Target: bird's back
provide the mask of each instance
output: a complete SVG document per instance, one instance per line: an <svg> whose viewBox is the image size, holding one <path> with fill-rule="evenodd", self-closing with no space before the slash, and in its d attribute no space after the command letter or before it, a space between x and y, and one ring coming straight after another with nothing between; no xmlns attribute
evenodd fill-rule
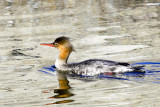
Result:
<svg viewBox="0 0 160 107"><path fill-rule="evenodd" d="M93 76L98 74L105 73L105 72L108 73L119 73L130 72L134 70L130 65L131 64L126 63L116 62L107 60L97 59L89 59L91 60L87 60L79 63L75 63L67 64L67 67L70 73L81 75L89 76Z"/></svg>

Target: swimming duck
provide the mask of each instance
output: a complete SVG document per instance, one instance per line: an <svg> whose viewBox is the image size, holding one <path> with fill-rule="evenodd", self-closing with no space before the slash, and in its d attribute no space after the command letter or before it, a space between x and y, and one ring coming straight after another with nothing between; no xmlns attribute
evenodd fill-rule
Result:
<svg viewBox="0 0 160 107"><path fill-rule="evenodd" d="M71 53L71 52L75 51L72 44L71 43L69 38L64 36L61 37L59 37L52 43L44 43L40 44L43 45L57 48L59 51L59 56L56 60L55 65L56 69L62 71L62 72L66 72L72 74L82 75L87 76L92 76L97 75L103 73L109 73L113 74L129 72L137 71L140 72L145 72L140 69L143 67L139 66L133 66L128 63L123 62L119 62L113 61L102 59L89 59L81 62L75 63L67 63L69 57Z"/></svg>

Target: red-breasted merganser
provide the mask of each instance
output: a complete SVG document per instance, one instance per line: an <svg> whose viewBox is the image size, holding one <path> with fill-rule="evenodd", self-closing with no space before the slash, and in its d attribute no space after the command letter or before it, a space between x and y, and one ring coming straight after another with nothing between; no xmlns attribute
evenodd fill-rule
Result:
<svg viewBox="0 0 160 107"><path fill-rule="evenodd" d="M91 59L77 63L74 63L68 64L67 61L69 57L70 53L74 51L74 49L68 37L63 37L65 36L57 38L53 43L43 43L40 45L44 45L54 47L58 49L60 51L59 56L56 61L55 63L56 69L62 71L75 74L87 76L92 76L97 75L103 73L111 73L115 74L118 73L122 73L136 71L136 70L140 72L145 72L140 70L141 67L134 67L127 63L121 62L116 62L108 60L98 59Z"/></svg>

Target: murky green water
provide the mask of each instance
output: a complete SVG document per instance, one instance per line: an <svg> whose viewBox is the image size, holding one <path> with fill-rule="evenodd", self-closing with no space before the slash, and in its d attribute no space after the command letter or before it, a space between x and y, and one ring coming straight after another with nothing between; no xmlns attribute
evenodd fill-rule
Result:
<svg viewBox="0 0 160 107"><path fill-rule="evenodd" d="M62 76L58 77L60 80L56 76L47 74L39 71L46 67L53 65L58 55L58 51L55 48L43 47L38 44L48 42L53 42L56 37L63 36L69 36L77 52L72 54L68 62L77 62L92 58L97 58L134 63L139 62L158 62L160 58L159 54L160 46L160 0L88 0L1 0L0 3L0 79L1 77L0 86L0 107L40 107L57 105L55 106L80 106L84 107L88 106L97 107L101 106L116 107L122 106L125 107L136 107L140 106L153 107L159 107L160 103L160 88L159 73L156 73L139 78L131 78L132 81L112 79L100 79L90 82L75 78L68 78L68 80Z"/></svg>

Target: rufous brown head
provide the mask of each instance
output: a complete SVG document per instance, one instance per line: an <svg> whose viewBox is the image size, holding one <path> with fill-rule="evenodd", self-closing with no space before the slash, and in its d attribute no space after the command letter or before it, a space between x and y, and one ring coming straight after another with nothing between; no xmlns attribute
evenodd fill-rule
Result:
<svg viewBox="0 0 160 107"><path fill-rule="evenodd" d="M70 51L74 51L72 44L70 42L69 38L64 36L58 38L52 43L43 43L39 45L43 45L53 47L60 49L58 50L69 49Z"/></svg>

